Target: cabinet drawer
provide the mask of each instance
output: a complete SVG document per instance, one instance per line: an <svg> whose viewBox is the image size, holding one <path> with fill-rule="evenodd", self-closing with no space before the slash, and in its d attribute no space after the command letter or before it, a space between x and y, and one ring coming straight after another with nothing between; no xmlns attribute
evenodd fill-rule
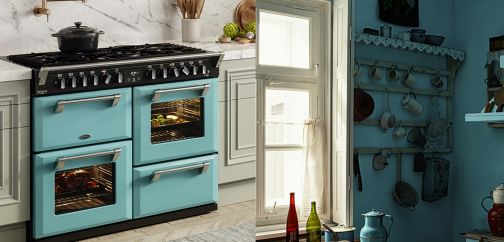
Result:
<svg viewBox="0 0 504 242"><path fill-rule="evenodd" d="M133 168L133 216L136 218L193 207L217 202L218 193L217 182L218 177L217 168L217 154L199 157Z"/></svg>
<svg viewBox="0 0 504 242"><path fill-rule="evenodd" d="M34 109L33 113L34 127L34 151L42 151L83 145L131 138L132 109L131 92L130 88L117 89L53 96L34 98Z"/></svg>

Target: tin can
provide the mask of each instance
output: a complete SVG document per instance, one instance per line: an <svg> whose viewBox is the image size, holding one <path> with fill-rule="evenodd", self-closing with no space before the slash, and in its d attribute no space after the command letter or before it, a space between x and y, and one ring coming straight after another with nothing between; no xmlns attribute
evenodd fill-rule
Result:
<svg viewBox="0 0 504 242"><path fill-rule="evenodd" d="M354 240L354 235L355 227L345 227L339 226L337 227L331 228L334 232L333 234L330 230L325 230L325 235L324 233L325 241L326 242L353 242Z"/></svg>
<svg viewBox="0 0 504 242"><path fill-rule="evenodd" d="M387 38L391 38L392 34L392 27L389 25L382 25L380 28L380 36L386 37Z"/></svg>

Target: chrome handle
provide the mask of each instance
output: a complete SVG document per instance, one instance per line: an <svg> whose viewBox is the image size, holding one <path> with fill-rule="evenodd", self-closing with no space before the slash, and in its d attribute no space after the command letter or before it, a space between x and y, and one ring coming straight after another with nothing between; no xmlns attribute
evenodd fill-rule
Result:
<svg viewBox="0 0 504 242"><path fill-rule="evenodd" d="M201 95L202 96L206 95L210 87L210 85L208 84L204 84L206 85L198 86L185 87L170 89L161 89L154 91L151 101L151 102L155 102L159 101L161 94L176 92L184 91L197 90L202 90Z"/></svg>
<svg viewBox="0 0 504 242"><path fill-rule="evenodd" d="M161 176L161 175L178 172L196 169L200 169L200 174L205 172L207 171L210 164L209 162L205 162L205 163L188 166L175 168L165 170L157 171L153 172L151 180L151 183L158 182Z"/></svg>
<svg viewBox="0 0 504 242"><path fill-rule="evenodd" d="M122 151L119 147L115 149L110 151L105 151L88 154L78 155L74 156L62 157L58 158L57 161L55 169L60 170L64 168L65 162L82 159L90 158L113 155L111 162L116 161L119 157Z"/></svg>
<svg viewBox="0 0 504 242"><path fill-rule="evenodd" d="M64 111L64 106L68 104L73 104L86 102L103 101L113 100L111 107L112 105L112 107L117 105L121 98L121 94L113 94L115 95L108 96L96 97L79 99L71 100L63 100L57 101L56 110L55 108L55 113L60 113Z"/></svg>

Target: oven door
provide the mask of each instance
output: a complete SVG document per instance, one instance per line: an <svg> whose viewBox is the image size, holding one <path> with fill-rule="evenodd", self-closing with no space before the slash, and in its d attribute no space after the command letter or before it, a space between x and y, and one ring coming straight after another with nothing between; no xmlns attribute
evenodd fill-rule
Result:
<svg viewBox="0 0 504 242"><path fill-rule="evenodd" d="M119 140L131 138L132 109L131 106L131 88L122 88L116 89L61 95L38 97L34 98L33 107L34 138L33 145L34 151L39 152L44 151Z"/></svg>
<svg viewBox="0 0 504 242"><path fill-rule="evenodd" d="M218 116L217 79L207 79L156 85L135 87L133 92L134 106L134 128L133 132L134 148L134 165L139 165L191 156L213 153L217 152L218 139L217 134Z"/></svg>
<svg viewBox="0 0 504 242"><path fill-rule="evenodd" d="M33 215L34 238L40 238L83 229L126 220L132 218L132 152L131 141L120 142L35 154L34 159L33 206L34 210Z"/></svg>

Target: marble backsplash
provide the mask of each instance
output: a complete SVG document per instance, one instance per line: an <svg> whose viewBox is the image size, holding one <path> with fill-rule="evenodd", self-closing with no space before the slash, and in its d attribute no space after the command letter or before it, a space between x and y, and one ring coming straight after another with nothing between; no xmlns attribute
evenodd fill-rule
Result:
<svg viewBox="0 0 504 242"><path fill-rule="evenodd" d="M153 43L163 42L181 38L181 14L176 4L176 0L89 0L85 3L69 1L59 2L48 2L51 13L48 23L45 16L39 17L34 16L32 11L35 4L40 4L40 0L0 0L0 56L33 52L58 51L57 40L50 35L65 27L71 26L74 22L79 21L88 26L102 30L106 33L100 36L100 47L119 45ZM202 36L207 37L220 35L224 24L233 20L234 11L240 0L207 0L203 9L201 18L202 30Z"/></svg>

